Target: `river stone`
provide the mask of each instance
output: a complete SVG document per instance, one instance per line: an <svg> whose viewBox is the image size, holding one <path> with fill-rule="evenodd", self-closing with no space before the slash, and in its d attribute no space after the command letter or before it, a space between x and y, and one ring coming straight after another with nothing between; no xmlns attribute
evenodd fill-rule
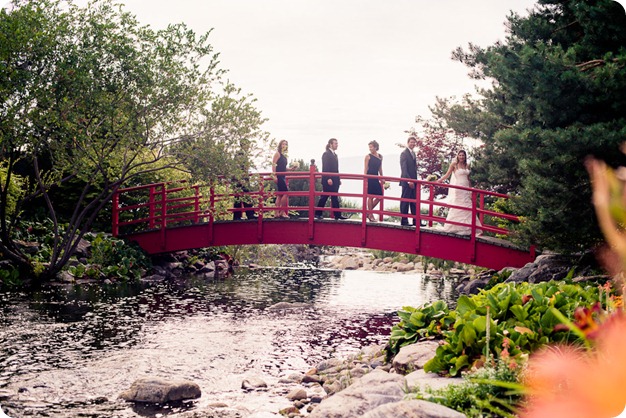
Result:
<svg viewBox="0 0 626 418"><path fill-rule="evenodd" d="M295 388L297 389L294 389L286 396L290 401L294 401L306 399L308 397L307 394L306 390L305 390L301 388Z"/></svg>
<svg viewBox="0 0 626 418"><path fill-rule="evenodd" d="M427 387L436 390L444 388L450 385L460 385L465 381L460 377L452 378L439 376L437 373L428 373L421 369L413 372L405 376L408 389L418 388L423 392Z"/></svg>
<svg viewBox="0 0 626 418"><path fill-rule="evenodd" d="M344 257L343 257L338 264L338 268L342 270L355 270L359 268L361 264L360 265L359 259L355 256L349 255Z"/></svg>
<svg viewBox="0 0 626 418"><path fill-rule="evenodd" d="M242 381L242 389L247 390L253 390L263 388L267 388L267 383L260 378L255 376L254 376L247 378Z"/></svg>
<svg viewBox="0 0 626 418"><path fill-rule="evenodd" d="M231 408L221 408L216 409L210 408L198 411L191 411L185 412L181 414L176 414L176 418L239 418L250 417L249 412L245 411L241 411Z"/></svg>
<svg viewBox="0 0 626 418"><path fill-rule="evenodd" d="M343 363L340 359L334 358L329 358L331 359L324 360L318 364L316 368L318 372L321 372L326 371L332 368L342 365Z"/></svg>
<svg viewBox="0 0 626 418"><path fill-rule="evenodd" d="M201 394L200 388L196 383L185 380L168 380L156 378L143 378L135 381L128 390L121 393L120 398L127 401L149 403L165 403L171 401L200 398Z"/></svg>
<svg viewBox="0 0 626 418"><path fill-rule="evenodd" d="M457 411L442 405L422 400L410 400L384 404L362 415L362 418L387 418L392 417L415 418L465 418L465 415Z"/></svg>
<svg viewBox="0 0 626 418"><path fill-rule="evenodd" d="M393 367L396 372L400 374L406 374L418 369L422 369L425 363L434 357L439 344L435 341L422 341L420 342L402 347L393 360Z"/></svg>
<svg viewBox="0 0 626 418"><path fill-rule="evenodd" d="M396 374L391 374L377 369L356 380L354 384L328 398L324 399L313 411L309 416L311 418L353 418L361 417L364 413L384 404L400 401L404 395L403 388L405 384L405 380L403 376Z"/></svg>

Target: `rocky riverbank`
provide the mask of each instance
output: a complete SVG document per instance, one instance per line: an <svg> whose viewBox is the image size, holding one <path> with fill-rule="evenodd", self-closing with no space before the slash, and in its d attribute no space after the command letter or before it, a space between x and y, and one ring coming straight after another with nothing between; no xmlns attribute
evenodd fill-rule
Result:
<svg viewBox="0 0 626 418"><path fill-rule="evenodd" d="M357 355L346 358L332 358L301 372L282 377L276 381L266 382L252 375L241 382L241 393L268 392L273 397L282 398L285 405L272 412L255 412L217 402L212 403L202 409L176 414L185 418L219 417L223 418L246 417L258 418L308 415L312 417L385 417L389 416L462 417L459 413L437 405L407 397L407 388L428 386L432 388L461 383L460 379L449 379L426 373L422 370L423 364L433 356L438 343L426 341L402 348L393 361L385 362L381 346L366 347ZM606 276L592 276L589 268L574 268L577 259L555 255L544 255L520 269L486 270L457 264L443 268L422 258L400 255L393 257L376 258L375 253L356 249L327 249L305 246L285 246L283 255L297 263L304 263L325 269L374 271L398 274L454 275L460 293L476 293L481 289L501 281L534 282L563 279L568 276L577 281L593 279L599 281L607 280ZM225 277L240 264L226 256L206 260L199 251L189 251L154 258L152 268L143 275L142 280L151 281L174 280L192 275L209 279ZM197 399L202 396L201 389L195 382L162 380L149 377L136 382L128 382L128 389L120 393L120 398L135 403L166 403ZM282 302L272 308L282 310L306 310L307 306ZM68 274L59 278L65 282L80 282L85 279ZM85 245L77 262L82 262L89 253L89 246ZM259 266L247 260L240 265L253 269Z"/></svg>
<svg viewBox="0 0 626 418"><path fill-rule="evenodd" d="M462 379L443 378L423 371L423 364L433 357L438 343L433 341L422 341L404 348L389 362L385 361L381 346L366 347L357 355L346 358L332 358L322 362L309 370L283 377L279 381L269 385L261 379L252 377L242 381L242 391L268 391L282 395L291 404L273 413L255 413L239 409L235 410L225 405L214 405L210 410L189 412L183 417L214 417L231 418L248 417L259 418L284 416L293 417L307 415L313 418L327 418L408 416L461 418L463 414L440 405L412 398L407 393L413 388L439 388L453 384L462 384ZM445 272L431 263L427 265L420 261L412 261L407 256L376 258L372 253L356 249L348 253L334 251L320 252L317 267L344 270L364 270L403 274L422 273L433 275L457 275L459 293L476 293L481 289L502 281L513 282L529 281L534 283L551 280L560 280L568 276L575 281L595 280L601 282L609 278L605 276L589 276L590 268L586 267L575 269L576 259L553 254L540 255L535 261L519 269L509 268L498 271L478 269L456 264ZM281 302L274 308L283 310L294 309L306 309L308 307Z"/></svg>

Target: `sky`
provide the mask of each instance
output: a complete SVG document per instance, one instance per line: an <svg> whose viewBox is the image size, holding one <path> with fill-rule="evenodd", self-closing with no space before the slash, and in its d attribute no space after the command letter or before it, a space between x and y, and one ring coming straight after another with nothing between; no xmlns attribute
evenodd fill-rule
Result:
<svg viewBox="0 0 626 418"><path fill-rule="evenodd" d="M368 152L368 141L378 140L382 155L400 153L396 143L406 143L406 131L417 126L416 116L428 117L437 97L451 98L474 92L477 81L469 78L467 66L451 59L451 52L470 43L486 47L506 38L505 21L511 10L525 16L536 0L176 0L118 0L143 23L157 30L173 23L184 22L199 35L213 29L209 38L230 81L257 99L256 106L269 121L262 127L276 140L289 140L289 159L319 160L329 138L337 138L340 144L337 152L340 157L364 157ZM78 4L85 4L87 0L77 0ZM624 6L626 0L618 0Z"/></svg>
<svg viewBox="0 0 626 418"><path fill-rule="evenodd" d="M289 159L319 159L329 138L337 138L339 142L337 153L340 157L365 156L368 152L367 142L377 140L380 144L380 152L397 154L400 150L395 143L406 143L406 131L416 126L415 116L428 117L437 97L460 97L473 92L476 81L469 78L467 67L451 59L452 50L472 43L485 47L505 38L505 19L511 10L523 14L536 3L532 0L177 0L124 0L125 7L142 22L158 29L172 23L184 22L199 34L213 29L209 39L220 56L221 68L227 69L230 81L257 99L256 106L269 121L263 127L273 138L289 140Z"/></svg>

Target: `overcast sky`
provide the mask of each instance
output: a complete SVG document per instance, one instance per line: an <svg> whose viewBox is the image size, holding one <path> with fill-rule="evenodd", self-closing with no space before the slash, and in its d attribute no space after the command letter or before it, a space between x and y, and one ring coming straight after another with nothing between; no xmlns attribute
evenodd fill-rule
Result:
<svg viewBox="0 0 626 418"><path fill-rule="evenodd" d="M367 142L376 139L381 145L381 154L399 152L395 144L406 140L405 131L415 126L416 115L427 117L436 97L460 96L474 91L475 82L467 76L468 68L451 59L451 52L459 46L466 47L470 42L484 47L505 38L505 20L511 10L524 15L536 2L532 0L176 0L119 0L143 23L158 29L170 23L184 22L199 34L212 29L211 43L220 55L221 68L227 69L232 82L257 98L257 106L269 120L264 128L275 138L289 140L289 158L319 159L329 137L339 139L338 155L343 156L367 155Z"/></svg>
<svg viewBox="0 0 626 418"><path fill-rule="evenodd" d="M275 138L289 140L289 158L319 159L329 137L339 139L338 155L342 156L367 155L367 142L376 139L381 145L381 153L398 153L395 143L406 141L405 131L414 126L416 115L429 116L428 107L434 103L436 97L460 96L473 91L474 81L467 76L468 68L451 59L451 51L470 42L486 47L505 36L505 21L510 9L523 14L536 3L531 0L179 0L125 0L126 7L144 23L158 29L169 23L184 22L197 32L204 33L212 28L211 43L220 54L221 67L227 69L232 82L257 98L257 106L269 120L264 128Z"/></svg>

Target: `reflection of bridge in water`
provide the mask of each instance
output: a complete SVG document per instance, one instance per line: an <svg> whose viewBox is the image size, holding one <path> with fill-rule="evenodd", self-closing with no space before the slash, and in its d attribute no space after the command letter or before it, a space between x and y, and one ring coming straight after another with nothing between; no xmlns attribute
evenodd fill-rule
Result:
<svg viewBox="0 0 626 418"><path fill-rule="evenodd" d="M323 193L362 200L362 209L342 208L341 212L352 217L346 220L315 219L315 204L322 192L308 186L320 181L321 176L312 165L310 172L289 172L285 174L292 184L299 182L302 190L285 192L293 203L297 200L304 203L289 207L290 213L299 213L287 219L273 218L276 207L268 205L280 192L274 192L271 172L250 175L250 193L236 190L225 183L211 186L162 183L120 189L113 198L113 233L137 242L145 251L152 254L215 246L269 244L306 244L364 248L416 254L497 269L508 266L520 267L535 259L535 248L526 249L517 247L504 239L510 231L500 225L518 221L516 216L490 210L489 205L498 199L507 199L506 195L478 189L445 185L472 192L472 224L450 223L467 227L471 233L463 236L444 232L440 225L446 223L446 218L438 215L439 208L459 208L434 199L434 189L443 185L426 181L405 179L416 184L417 190L430 189L429 197L418 194L415 201L418 207L428 207L428 212L415 215L401 215L398 211L385 209L390 203L395 205L404 200L399 197L384 196L379 207L371 211L367 210L367 178L378 178L374 176L355 174L340 174L342 182L357 181L363 183L363 194ZM251 220L231 220L234 212L241 212L254 210L259 218ZM251 202L251 208L232 209L234 197ZM400 226L398 220L407 216L423 227ZM476 219L480 219L482 236L477 236ZM380 222L372 223L365 220L372 213ZM398 182L399 178L383 177L387 181Z"/></svg>

